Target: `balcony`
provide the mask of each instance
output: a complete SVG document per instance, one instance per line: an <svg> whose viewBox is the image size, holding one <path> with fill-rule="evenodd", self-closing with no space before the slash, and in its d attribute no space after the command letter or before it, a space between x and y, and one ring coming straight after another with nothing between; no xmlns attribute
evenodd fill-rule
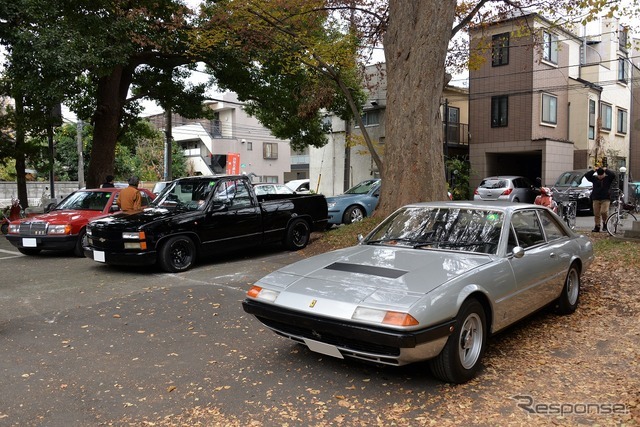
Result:
<svg viewBox="0 0 640 427"><path fill-rule="evenodd" d="M452 147L464 146L467 147L469 143L469 139L468 124L458 123L447 123L443 122L443 134L444 142L447 146Z"/></svg>

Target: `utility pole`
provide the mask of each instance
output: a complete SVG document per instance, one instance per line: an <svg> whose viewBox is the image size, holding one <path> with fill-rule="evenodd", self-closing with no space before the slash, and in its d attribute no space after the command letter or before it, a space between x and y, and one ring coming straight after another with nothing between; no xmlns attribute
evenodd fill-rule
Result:
<svg viewBox="0 0 640 427"><path fill-rule="evenodd" d="M84 171L83 148L83 121L80 119L78 119L77 126L77 141L78 163L78 189L84 187Z"/></svg>
<svg viewBox="0 0 640 427"><path fill-rule="evenodd" d="M171 157L172 153L172 116L171 109L169 106L166 110L165 142L164 149L164 181L172 181L172 174L171 169L172 161Z"/></svg>

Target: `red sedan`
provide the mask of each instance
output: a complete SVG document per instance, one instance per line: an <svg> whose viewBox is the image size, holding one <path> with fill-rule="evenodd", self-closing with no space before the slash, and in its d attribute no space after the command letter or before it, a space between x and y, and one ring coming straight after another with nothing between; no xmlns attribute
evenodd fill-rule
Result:
<svg viewBox="0 0 640 427"><path fill-rule="evenodd" d="M43 250L72 251L77 256L83 256L83 244L86 244L85 231L87 223L91 220L107 216L119 211L116 201L121 188L100 188L98 189L84 189L73 192L59 203L53 210L48 213L11 222L6 237L20 252L26 255L35 255ZM145 189L140 189L143 207L149 205L154 198L154 194Z"/></svg>

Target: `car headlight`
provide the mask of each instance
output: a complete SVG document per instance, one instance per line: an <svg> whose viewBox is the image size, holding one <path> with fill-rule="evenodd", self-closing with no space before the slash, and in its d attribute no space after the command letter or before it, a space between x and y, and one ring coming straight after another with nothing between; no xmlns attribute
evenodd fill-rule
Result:
<svg viewBox="0 0 640 427"><path fill-rule="evenodd" d="M336 203L337 202L328 202L327 205L328 209L331 209L335 207Z"/></svg>
<svg viewBox="0 0 640 427"><path fill-rule="evenodd" d="M69 224L65 224L61 225L49 225L48 230L48 234L53 235L63 235L70 234L71 232L71 225Z"/></svg>
<svg viewBox="0 0 640 427"><path fill-rule="evenodd" d="M357 307L352 316L352 319L357 320L378 323L396 326L414 326L420 323L412 316L408 313L375 309L363 307Z"/></svg>
<svg viewBox="0 0 640 427"><path fill-rule="evenodd" d="M145 250L147 249L146 236L144 230L139 232L123 232L122 235L123 240L136 240L134 241L124 241L124 249L130 249Z"/></svg>
<svg viewBox="0 0 640 427"><path fill-rule="evenodd" d="M145 238L145 232L143 231L141 232L123 232L121 237L125 240L144 240Z"/></svg>
<svg viewBox="0 0 640 427"><path fill-rule="evenodd" d="M9 224L8 233L11 234L19 234L19 232L20 224L16 223L11 223Z"/></svg>
<svg viewBox="0 0 640 427"><path fill-rule="evenodd" d="M274 302L278 297L280 292L263 288L255 285L247 292L247 296L256 299L263 300L269 302Z"/></svg>

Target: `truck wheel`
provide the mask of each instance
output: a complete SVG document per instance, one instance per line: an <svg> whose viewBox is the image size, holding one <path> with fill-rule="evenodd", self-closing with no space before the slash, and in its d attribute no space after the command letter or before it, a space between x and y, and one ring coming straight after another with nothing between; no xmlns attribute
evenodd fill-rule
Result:
<svg viewBox="0 0 640 427"><path fill-rule="evenodd" d="M162 246L160 250L159 257L160 264L163 270L169 272L180 272L185 271L192 267L195 261L196 253L195 245L191 239L185 236L175 236L168 239Z"/></svg>
<svg viewBox="0 0 640 427"><path fill-rule="evenodd" d="M343 218L343 224L350 224L354 222L358 222L363 220L366 215L363 210L360 206L350 206L345 212Z"/></svg>
<svg viewBox="0 0 640 427"><path fill-rule="evenodd" d="M84 253L83 246L87 246L88 244L87 238L86 235L86 230L83 228L78 235L78 238L75 246L73 250L73 252L74 256L79 257L84 257Z"/></svg>
<svg viewBox="0 0 640 427"><path fill-rule="evenodd" d="M290 224L287 230L285 239L284 243L286 248L290 250L298 250L302 249L306 247L309 241L310 235L310 228L308 224L305 220L301 219L294 219Z"/></svg>

